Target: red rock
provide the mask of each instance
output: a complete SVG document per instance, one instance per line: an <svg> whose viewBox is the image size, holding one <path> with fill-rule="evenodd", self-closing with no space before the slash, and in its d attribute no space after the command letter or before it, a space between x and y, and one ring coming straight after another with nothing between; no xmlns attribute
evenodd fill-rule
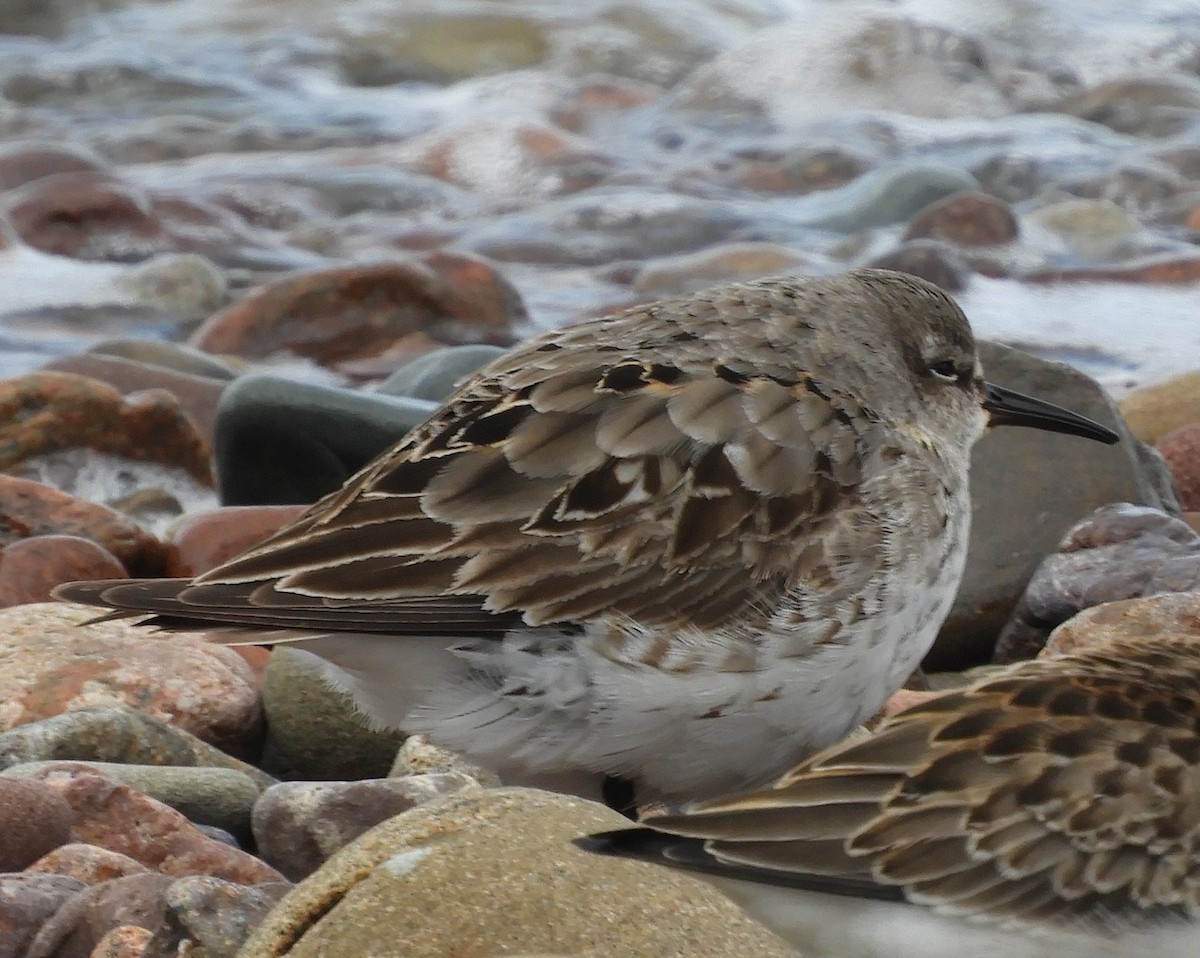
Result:
<svg viewBox="0 0 1200 958"><path fill-rule="evenodd" d="M307 507L302 505L280 505L276 506L234 506L190 514L175 524L163 575L177 577L191 577L204 572L237 555L266 538L303 513Z"/></svg>
<svg viewBox="0 0 1200 958"><path fill-rule="evenodd" d="M1038 657L1052 657L1104 645L1107 641L1151 636L1183 636L1191 641L1200 631L1200 594L1193 592L1159 594L1108 602L1085 609L1055 628Z"/></svg>
<svg viewBox="0 0 1200 958"><path fill-rule="evenodd" d="M124 620L80 625L94 616L95 609L61 603L44 603L0 609L0 729L7 729L74 710L105 706L133 708L228 749L245 750L247 742L257 740L261 723L261 705L253 674L238 653L191 636L162 637Z"/></svg>
<svg viewBox="0 0 1200 958"><path fill-rule="evenodd" d="M163 934L163 944L170 948L165 954L175 954L174 945L180 937L168 930L165 922L167 911L164 894L173 880L170 876L148 873L123 877L85 888L69 900L42 926L29 948L27 958L89 958L109 933L126 925ZM121 958L140 953L126 951Z"/></svg>
<svg viewBox="0 0 1200 958"><path fill-rule="evenodd" d="M105 169L104 161L97 155L79 146L55 142L24 141L7 144L0 148L0 191L6 191L41 178L58 174L94 171L101 172Z"/></svg>
<svg viewBox="0 0 1200 958"><path fill-rule="evenodd" d="M131 186L102 171L87 170L61 173L40 178L9 194L5 205L8 218L25 243L46 252L81 259L100 260L139 261L157 253L171 251L173 247L164 232L160 221L153 215L148 199Z"/></svg>
<svg viewBox="0 0 1200 958"><path fill-rule="evenodd" d="M513 341L513 325L526 317L517 292L481 260L436 253L425 261L410 260L301 272L266 285L211 317L192 337L189 344L208 351L253 358L288 352L331 366L341 362L375 356L406 336L421 332L444 344L483 342L506 345Z"/></svg>
<svg viewBox="0 0 1200 958"><path fill-rule="evenodd" d="M112 929L103 936L90 953L89 958L140 958L145 955L154 936L152 931L135 925L122 925Z"/></svg>
<svg viewBox="0 0 1200 958"><path fill-rule="evenodd" d="M95 845L78 842L70 842L60 846L32 863L24 870L28 873L42 873L63 875L76 879L86 885L90 885L133 874L140 874L149 871L147 867L128 856ZM61 796L55 793L55 798L65 803Z"/></svg>
<svg viewBox="0 0 1200 958"><path fill-rule="evenodd" d="M1016 217L1007 204L987 194L979 192L965 192L952 195L927 206L912 218L903 236L905 240L925 237L942 240L964 246L983 246L1003 244L1016 239L1019 231Z"/></svg>
<svg viewBox="0 0 1200 958"><path fill-rule="evenodd" d="M1163 435L1155 444L1156 449L1163 455L1176 483L1182 510L1193 511L1200 510L1200 423L1191 423L1176 428Z"/></svg>
<svg viewBox="0 0 1200 958"><path fill-rule="evenodd" d="M207 453L212 447L213 428L217 404L227 383L205 377L168 369L113 356L86 353L53 360L43 366L42 370L73 374L106 383L125 396L151 389L160 389L170 393L178 403L181 411L194 425Z"/></svg>
<svg viewBox="0 0 1200 958"><path fill-rule="evenodd" d="M206 836L181 813L122 784L86 765L62 762L33 773L33 780L44 781L59 790L74 812L72 836L75 841L86 842L126 855L154 870L161 876L207 875L240 884L281 881L283 876L252 855Z"/></svg>
<svg viewBox="0 0 1200 958"><path fill-rule="evenodd" d="M551 117L557 126L574 133L582 133L596 118L633 109L650 103L663 95L661 90L635 81L613 78L587 84L573 91L568 99L551 111Z"/></svg>
<svg viewBox="0 0 1200 958"><path fill-rule="evenodd" d="M134 575L160 575L165 561L165 546L131 519L105 506L85 501L38 482L0 474L0 547L6 550L20 541L38 537L79 537L98 544Z"/></svg>
<svg viewBox="0 0 1200 958"><path fill-rule="evenodd" d="M157 388L123 396L114 387L94 379L62 372L36 372L0 382L0 468L7 468L28 458L76 447L90 448L139 461L153 462L183 470L200 483L212 486L209 449L172 394Z"/></svg>
<svg viewBox="0 0 1200 958"><path fill-rule="evenodd" d="M0 958L28 958L28 947L44 923L54 915L67 900L83 891L85 886L75 879L58 875L19 873L15 874L0 874Z"/></svg>
<svg viewBox="0 0 1200 958"><path fill-rule="evenodd" d="M14 872L22 870L42 856L69 840L73 811L57 791L43 783L10 778L0 778L0 872Z"/></svg>
<svg viewBox="0 0 1200 958"><path fill-rule="evenodd" d="M49 601L54 587L65 582L90 579L120 578L127 575L125 568L119 560L96 542L81 537L68 535L42 535L16 541L0 549L0 607Z"/></svg>

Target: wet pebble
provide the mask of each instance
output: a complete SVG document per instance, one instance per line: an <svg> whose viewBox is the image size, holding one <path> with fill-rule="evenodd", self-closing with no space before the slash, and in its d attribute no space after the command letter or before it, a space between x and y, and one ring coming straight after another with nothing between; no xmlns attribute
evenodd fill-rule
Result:
<svg viewBox="0 0 1200 958"><path fill-rule="evenodd" d="M191 338L191 344L207 351L264 358L280 352L306 357L326 366L376 355L407 335L421 333L441 343L491 342L503 345L512 342L514 324L524 321L525 311L518 294L494 270L479 261L441 254L422 261L399 260L391 263L350 266L294 274L264 286L209 319Z"/></svg>
<svg viewBox="0 0 1200 958"><path fill-rule="evenodd" d="M1011 242L1019 236L1018 218L1007 204L983 192L962 192L937 201L917 213L909 222L904 233L904 239L931 238L963 246L992 246Z"/></svg>

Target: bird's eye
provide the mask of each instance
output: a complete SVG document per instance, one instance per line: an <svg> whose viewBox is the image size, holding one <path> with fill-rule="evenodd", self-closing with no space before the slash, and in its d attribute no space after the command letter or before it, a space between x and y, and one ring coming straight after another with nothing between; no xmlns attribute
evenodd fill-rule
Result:
<svg viewBox="0 0 1200 958"><path fill-rule="evenodd" d="M941 379L948 382L955 383L959 381L959 371L952 360L944 360L933 364L928 367L931 373Z"/></svg>

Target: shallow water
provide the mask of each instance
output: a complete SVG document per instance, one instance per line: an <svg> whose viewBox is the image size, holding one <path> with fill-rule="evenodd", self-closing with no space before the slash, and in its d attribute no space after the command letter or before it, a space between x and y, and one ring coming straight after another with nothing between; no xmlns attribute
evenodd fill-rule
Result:
<svg viewBox="0 0 1200 958"><path fill-rule="evenodd" d="M551 327L637 300L638 271L726 243L773 243L802 253L814 273L859 265L896 246L912 214L930 198L980 183L1017 212L1021 237L994 256L1007 279L974 274L960 296L980 333L1079 365L1116 391L1200 365L1195 285L1095 282L1031 284L1022 272L1198 255L1189 209L1200 208L1200 74L1200 3L911 0L874 4L813 0L588 0L576 3L425 0L179 0L72 4L66 0L52 9L0 16L0 147L23 140L76 144L108 162L119 179L148 196L208 204L229 218L228 262L216 261L235 289L275 270L379 258L436 245L490 256L524 294L534 327ZM21 315L0 326L0 373L6 376L114 333L111 309L98 330L38 312L40 306L138 304L109 281L124 266L15 251L0 254L0 316ZM824 149L862 165L842 184L762 189L752 171L786 169L791 157ZM1048 206L1082 197L1117 211L1108 220L1041 217ZM130 335L179 337L180 326L130 319Z"/></svg>

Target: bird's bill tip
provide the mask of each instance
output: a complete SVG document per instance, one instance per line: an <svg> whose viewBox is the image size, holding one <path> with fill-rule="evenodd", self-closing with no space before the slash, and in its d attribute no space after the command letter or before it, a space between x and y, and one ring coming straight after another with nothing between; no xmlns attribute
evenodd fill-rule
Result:
<svg viewBox="0 0 1200 958"><path fill-rule="evenodd" d="M985 383L985 399L983 407L989 416L989 426L1008 425L1023 426L1082 437L1109 444L1116 444L1120 438L1117 433L1095 421L1057 405L990 383Z"/></svg>

